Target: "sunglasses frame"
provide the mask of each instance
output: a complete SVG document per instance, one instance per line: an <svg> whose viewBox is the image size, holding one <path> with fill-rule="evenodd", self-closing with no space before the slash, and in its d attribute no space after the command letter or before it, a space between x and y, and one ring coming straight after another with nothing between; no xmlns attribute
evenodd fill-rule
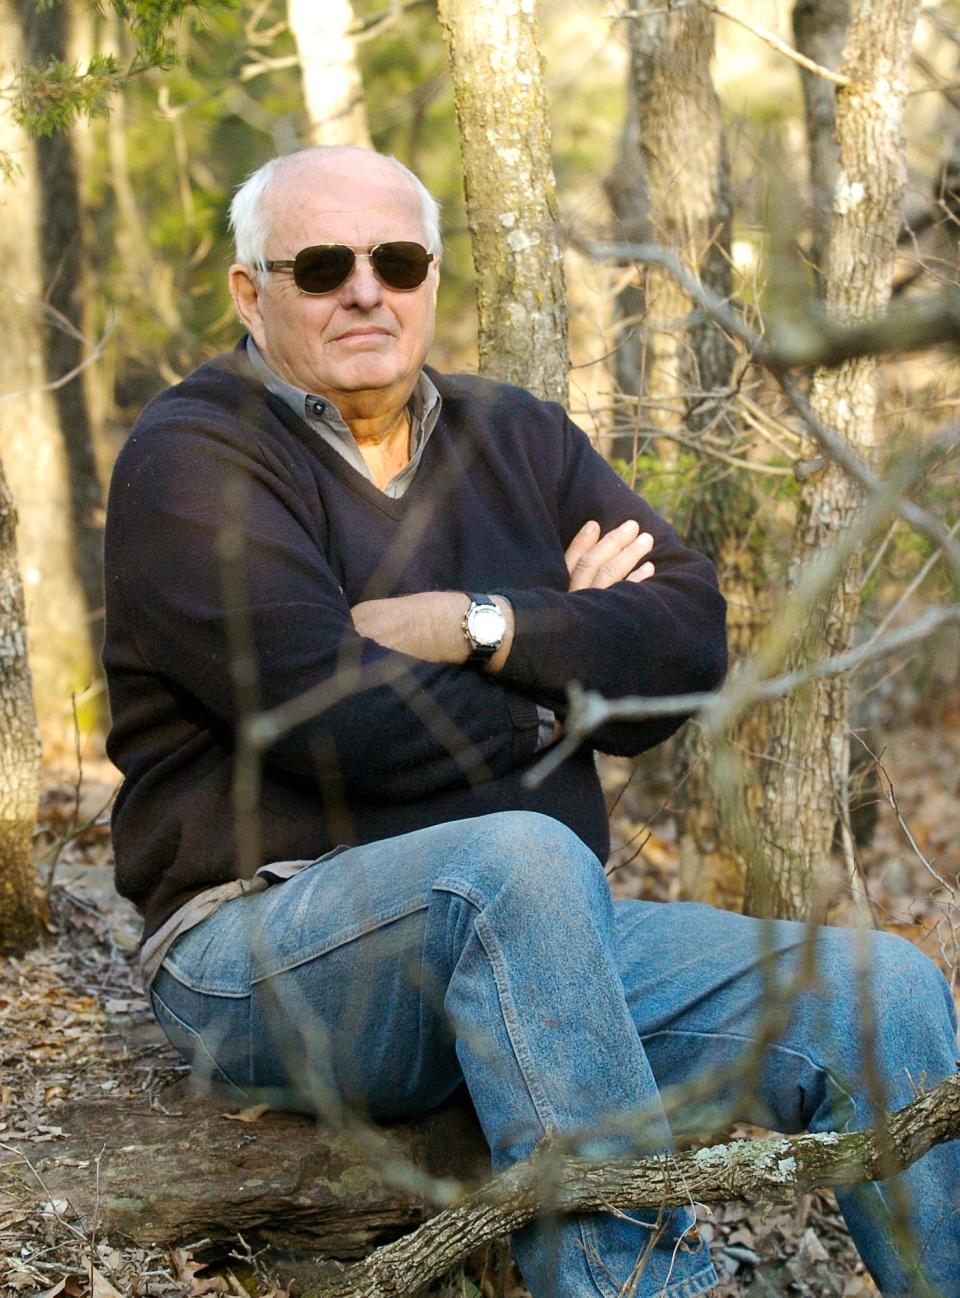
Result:
<svg viewBox="0 0 960 1298"><path fill-rule="evenodd" d="M376 278L387 288L395 292L411 292L421 287L426 281L431 265L435 260L435 255L427 250L423 245L411 240L388 240L371 247L368 252L359 252L352 246L340 243L328 243L308 246L300 250L294 260L266 260L261 263L261 268L269 272L288 271L292 273L298 291L308 296L321 296L334 292L345 284L355 270L357 261L361 258L369 260ZM320 290L305 289L297 280L297 263L307 254L326 249L346 249L352 254L353 260L343 278L329 288ZM405 288L391 284L377 268L375 257L379 250L394 247L398 245L416 247L422 251L427 258L423 277L418 283Z"/></svg>

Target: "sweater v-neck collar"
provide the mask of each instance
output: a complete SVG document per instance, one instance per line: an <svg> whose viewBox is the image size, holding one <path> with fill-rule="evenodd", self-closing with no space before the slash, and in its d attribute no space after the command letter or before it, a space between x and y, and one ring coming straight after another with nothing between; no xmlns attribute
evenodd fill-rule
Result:
<svg viewBox="0 0 960 1298"><path fill-rule="evenodd" d="M292 410L288 403L276 394L264 391L267 405L287 428L296 432L304 443L311 447L324 464L344 485L371 505L395 520L400 520L408 513L412 505L423 493L423 478L431 473L427 462L434 459L436 435L443 420L442 408L432 435L422 449L417 471L403 495L399 497L389 496L358 470L336 449L318 436L307 421Z"/></svg>

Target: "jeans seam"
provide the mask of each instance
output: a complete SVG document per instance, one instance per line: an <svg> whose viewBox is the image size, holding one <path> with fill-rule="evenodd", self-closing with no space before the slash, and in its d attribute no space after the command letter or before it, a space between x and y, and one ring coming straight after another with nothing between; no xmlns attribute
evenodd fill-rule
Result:
<svg viewBox="0 0 960 1298"><path fill-rule="evenodd" d="M208 1064L212 1075L245 1098L249 1098L248 1090L232 1079L218 1063L205 1042L202 1033L188 1023L169 1006L154 988L151 993L152 997L161 1007L163 1012L179 1026L189 1037L194 1039ZM196 1071L195 1061L190 1060L191 1071ZM154 1004L153 1009L155 1017L159 1018Z"/></svg>
<svg viewBox="0 0 960 1298"><path fill-rule="evenodd" d="M836 1088L838 1092L852 1104L853 1096L849 1090L841 1084L833 1070L818 1063L805 1053L785 1046L777 1042L768 1043L767 1050L781 1053L787 1056L805 1061L813 1070L826 1076ZM692 1031L688 1029L659 1029L640 1036L641 1044L656 1037L665 1036L686 1036L711 1039L720 1038L754 1044L755 1037L739 1033L710 1031ZM849 1123L849 1119L843 1125L842 1129L847 1130Z"/></svg>
<svg viewBox="0 0 960 1298"><path fill-rule="evenodd" d="M355 924L312 948L298 952L297 957L275 966L258 967L250 979L251 987L275 977L299 968L343 946L348 945L373 932L419 911L427 909L427 901L419 896L416 900L401 904L362 923Z"/></svg>
<svg viewBox="0 0 960 1298"><path fill-rule="evenodd" d="M474 928L490 964L506 1029L521 1073L544 1133L557 1126L556 1119L545 1093L536 1078L536 1074L506 975L506 964L494 935L482 912L478 911Z"/></svg>

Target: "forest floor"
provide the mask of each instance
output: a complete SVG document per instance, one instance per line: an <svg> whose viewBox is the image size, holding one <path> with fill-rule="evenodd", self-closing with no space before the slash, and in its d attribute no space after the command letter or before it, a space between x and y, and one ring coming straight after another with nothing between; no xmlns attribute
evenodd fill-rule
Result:
<svg viewBox="0 0 960 1298"><path fill-rule="evenodd" d="M0 961L0 1160L13 1141L35 1148L38 1161L65 1137L57 1113L70 1100L148 1094L154 1103L185 1072L176 1054L149 1032L130 1032L151 1020L135 963L137 914L112 891L108 815L117 775L103 758L87 757L79 780L75 764L49 771L41 809L39 882L45 895L48 942L19 961ZM933 872L955 889L960 865L960 700L931 718L900 724L881 758L887 777L876 791L876 820L859 856L879 922L919 944L948 971L960 916ZM269 1258L253 1258L239 1238L234 1260L212 1271L195 1260L186 1227L183 1249L154 1252L78 1230L68 1202L51 1201L39 1176L34 1205L0 1201L0 1294L29 1298L111 1298L125 1294L169 1298L218 1293L284 1298L287 1293L271 1270ZM763 1211L736 1203L717 1206L701 1220L723 1278L718 1298L857 1298L876 1293L853 1249L831 1193L817 1193L790 1207ZM616 800L614 889L620 894L667 900L678 895L676 829L669 798L652 797L645 779L633 778L621 762L605 767L608 795ZM519 1298L526 1293L513 1273L500 1277L476 1264L442 1291L450 1298ZM838 918L847 918L850 908L839 905Z"/></svg>

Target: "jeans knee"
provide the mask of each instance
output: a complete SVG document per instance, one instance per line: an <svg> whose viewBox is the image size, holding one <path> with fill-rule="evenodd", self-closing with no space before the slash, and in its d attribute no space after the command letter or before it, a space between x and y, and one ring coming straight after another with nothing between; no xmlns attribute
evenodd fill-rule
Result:
<svg viewBox="0 0 960 1298"><path fill-rule="evenodd" d="M889 1107L896 1108L913 1098L916 1088L934 1085L954 1071L956 1055L956 1019L949 985L937 965L910 941L895 934L879 932L870 936L869 961L855 958L849 974L848 995L852 998L851 1013L858 1037L867 1021L862 1011L867 997L873 1020L873 1046L867 1046L874 1054L881 1084L888 1093ZM867 979L862 976L866 964Z"/></svg>
<svg viewBox="0 0 960 1298"><path fill-rule="evenodd" d="M548 816L537 812L517 811L492 814L469 821L470 831L465 837L455 870L481 901L486 901L506 887L516 896L524 899L534 912L542 914L563 898L579 894L595 899L609 894L603 867L597 857L568 826Z"/></svg>
<svg viewBox="0 0 960 1298"><path fill-rule="evenodd" d="M956 1018L954 1005L948 982L937 965L912 942L896 934L878 933L875 937L874 963L871 968L871 982L879 1014L900 1019L905 1030L929 1024L941 1030L946 1026L956 1032Z"/></svg>

